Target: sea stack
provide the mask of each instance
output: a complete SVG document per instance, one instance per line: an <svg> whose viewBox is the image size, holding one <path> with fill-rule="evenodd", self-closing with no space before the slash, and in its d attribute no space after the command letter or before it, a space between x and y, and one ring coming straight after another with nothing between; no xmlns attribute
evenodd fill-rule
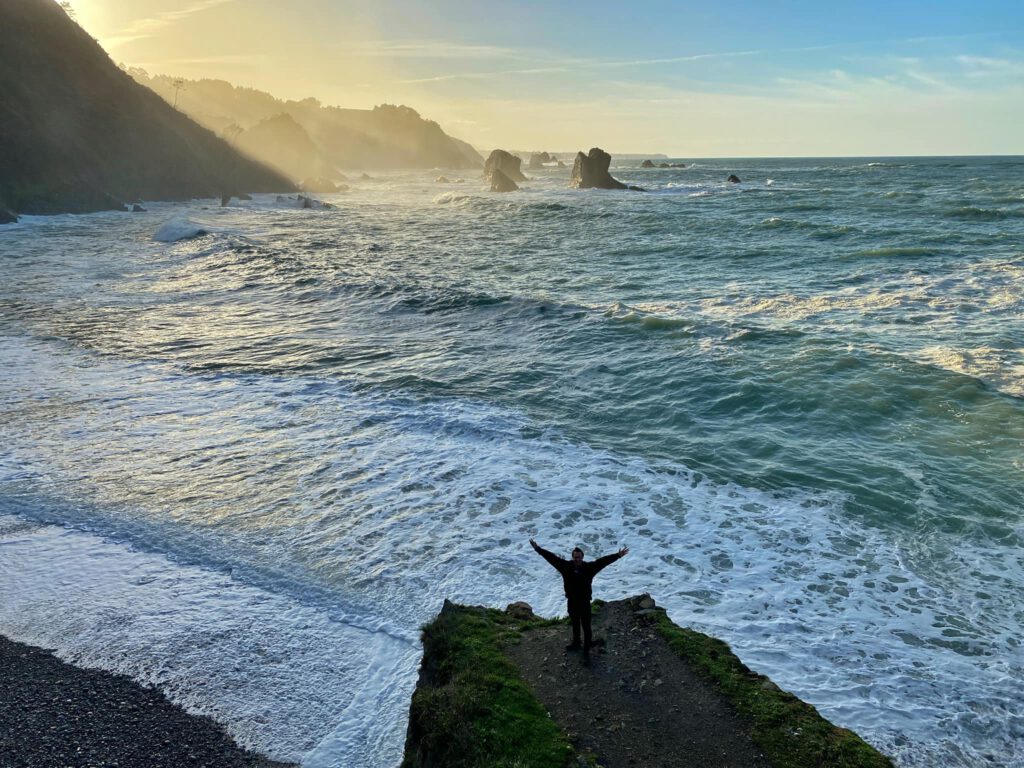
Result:
<svg viewBox="0 0 1024 768"><path fill-rule="evenodd" d="M521 158L501 149L494 149L485 162L483 175L485 179L491 179L492 173L497 170L513 182L521 182L527 180L525 176L521 171Z"/></svg>
<svg viewBox="0 0 1024 768"><path fill-rule="evenodd" d="M545 151L540 153L532 153L530 158L528 167L532 170L542 169L545 163L555 162L555 158Z"/></svg>
<svg viewBox="0 0 1024 768"><path fill-rule="evenodd" d="M504 174L501 170L496 169L491 172L491 191L496 192L510 192L519 190L518 185Z"/></svg>
<svg viewBox="0 0 1024 768"><path fill-rule="evenodd" d="M611 189L629 189L637 191L645 191L641 188L624 184L613 178L608 171L612 157L600 148L590 148L589 154L585 155L581 152L577 152L572 172L570 186L582 189L590 188Z"/></svg>

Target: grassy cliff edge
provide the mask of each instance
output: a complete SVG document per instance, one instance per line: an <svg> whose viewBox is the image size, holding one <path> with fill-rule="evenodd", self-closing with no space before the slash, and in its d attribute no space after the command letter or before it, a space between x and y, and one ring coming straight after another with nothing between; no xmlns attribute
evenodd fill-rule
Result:
<svg viewBox="0 0 1024 768"><path fill-rule="evenodd" d="M403 768L526 768L531 766L558 768L580 764L595 764L595 756L578 752L569 735L538 700L506 652L529 632L564 624L566 620L540 620L528 610L500 610L457 605L446 601L439 615L423 629L424 652L418 685L412 697ZM747 725L747 734L770 764L779 768L892 768L892 762L851 731L832 725L812 707L746 667L723 641L677 626L646 595L626 600L637 623L654 628L674 654L720 694ZM594 611L599 616L604 604L596 602ZM607 712L608 720L618 713Z"/></svg>

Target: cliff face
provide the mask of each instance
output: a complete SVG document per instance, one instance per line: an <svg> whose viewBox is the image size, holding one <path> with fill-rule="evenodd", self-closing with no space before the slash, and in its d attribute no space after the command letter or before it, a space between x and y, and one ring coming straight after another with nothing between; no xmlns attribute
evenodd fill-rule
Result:
<svg viewBox="0 0 1024 768"><path fill-rule="evenodd" d="M411 107L384 104L371 110L328 107L312 97L298 101L277 99L265 92L234 86L222 80L182 80L164 76L150 76L141 69L130 69L129 73L140 83L150 88L171 103L178 98L178 107L198 122L219 133L243 131L239 134L238 146L248 151L257 144L245 136L269 119L284 115L301 127L314 144L313 149L300 148L283 150L295 154L298 162L281 164L278 157L267 156L262 150L254 149L254 157L274 163L274 167L294 178L302 178L312 166L315 173L329 176L340 170L400 168L440 168L462 169L482 167L482 159L470 145L446 134L436 122L423 118Z"/></svg>
<svg viewBox="0 0 1024 768"><path fill-rule="evenodd" d="M99 45L52 0L3 0L0 4L0 202L20 213L38 214L109 209L134 199L179 199L220 196L223 192L291 190L290 182L267 168L240 155L221 139L192 121L116 67Z"/></svg>

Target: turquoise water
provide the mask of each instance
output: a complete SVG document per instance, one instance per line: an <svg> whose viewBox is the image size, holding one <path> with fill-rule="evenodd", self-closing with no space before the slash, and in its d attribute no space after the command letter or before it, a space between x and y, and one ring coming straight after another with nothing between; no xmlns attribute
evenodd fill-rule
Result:
<svg viewBox="0 0 1024 768"><path fill-rule="evenodd" d="M67 654L138 674L121 656L151 653L189 706L216 713L246 743L307 764L386 764L401 750L406 692L415 676L416 629L446 598L499 605L522 598L552 613L562 610L555 583L524 544L531 535L558 551L580 543L595 555L628 543L633 553L598 585L604 598L649 590L674 618L727 639L746 661L895 756L900 765L1024 765L1020 589L1024 580L1024 160L1020 158L701 160L682 170L641 170L632 162L613 165L613 174L649 193L567 190L565 171L543 170L514 195L490 194L478 179L439 185L429 173L385 175L332 198L338 210L298 211L271 196L225 209L196 204L150 204L148 214L35 218L0 232L5 279L0 298L0 356L8 372L0 413L0 512L13 517L5 547L26 577L7 571L23 599L0 616L0 631L62 646ZM33 596L52 589L43 562L70 555L38 543L52 526L166 560L166 567L206 570L365 634L345 651L388 657L374 675L342 670L332 685L319 677L293 711L254 733L246 705L220 706L196 684L241 664L247 701L277 701L281 695L253 655L237 651L220 666L147 641L153 631L124 605L117 614L141 629L87 639L33 606ZM111 610L105 577L84 569L81 625ZM279 663L301 670L295 643L316 655L314 636L282 619ZM207 632L218 620L213 588L186 623L189 633ZM160 243L152 235L168 221L179 231L206 230L196 239ZM379 724L353 717L356 705L379 709ZM317 691L339 704L312 707Z"/></svg>

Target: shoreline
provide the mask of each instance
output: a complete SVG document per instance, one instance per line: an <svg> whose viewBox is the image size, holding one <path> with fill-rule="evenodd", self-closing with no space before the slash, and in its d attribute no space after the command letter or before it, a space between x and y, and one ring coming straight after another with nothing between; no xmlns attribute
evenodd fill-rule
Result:
<svg viewBox="0 0 1024 768"><path fill-rule="evenodd" d="M178 768L185 765L205 765L229 768L293 768L295 764L275 761L242 748L210 717L189 714L157 689L144 687L130 678L102 670L79 667L58 659L51 651L14 641L0 634L0 721L0 764L5 768L28 768L108 766L123 768Z"/></svg>

